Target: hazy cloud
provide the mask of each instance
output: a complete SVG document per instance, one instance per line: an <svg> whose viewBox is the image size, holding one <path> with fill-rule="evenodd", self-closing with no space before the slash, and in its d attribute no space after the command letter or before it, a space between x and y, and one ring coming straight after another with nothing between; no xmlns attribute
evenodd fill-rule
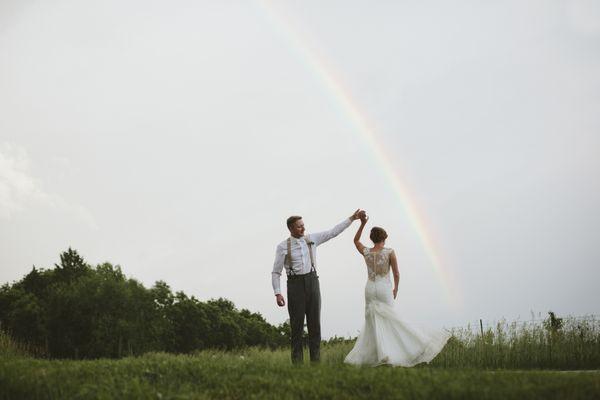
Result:
<svg viewBox="0 0 600 400"><path fill-rule="evenodd" d="M43 189L41 182L32 175L31 161L25 148L8 142L0 143L0 218L8 220L15 217L21 212L26 212L30 209L39 207L66 212L73 215L90 228L97 229L97 225L92 214L82 205L70 203L57 194L48 192ZM63 158L57 158L64 166L67 161Z"/></svg>

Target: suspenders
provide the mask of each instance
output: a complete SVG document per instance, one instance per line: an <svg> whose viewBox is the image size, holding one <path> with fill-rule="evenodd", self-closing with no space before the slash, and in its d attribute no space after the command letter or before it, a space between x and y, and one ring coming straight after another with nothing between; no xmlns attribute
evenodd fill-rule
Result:
<svg viewBox="0 0 600 400"><path fill-rule="evenodd" d="M289 270L288 276L293 276L297 275L293 270L292 266L291 245L291 236L287 240L287 253L284 260L284 264L288 266ZM314 242L308 240L304 236L303 239L306 243L308 247L311 264L311 272L316 272L316 270L312 248Z"/></svg>

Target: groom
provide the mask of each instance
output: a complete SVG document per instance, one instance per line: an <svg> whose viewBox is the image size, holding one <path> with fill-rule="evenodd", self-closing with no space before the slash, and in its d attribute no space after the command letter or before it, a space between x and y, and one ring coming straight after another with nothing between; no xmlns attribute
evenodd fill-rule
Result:
<svg viewBox="0 0 600 400"><path fill-rule="evenodd" d="M304 324L304 319L306 314L309 339L310 360L317 363L320 359L320 314L321 300L318 276L316 272L316 247L335 237L351 225L353 221L359 218L360 210L356 210L353 214L330 230L304 236L305 229L302 217L298 216L292 216L287 219L287 225L291 236L277 246L275 259L272 274L272 284L278 306L282 307L286 304L280 289L280 282L281 272L285 266L287 277L288 310L290 318L291 334L291 357L293 363L303 363L302 337Z"/></svg>

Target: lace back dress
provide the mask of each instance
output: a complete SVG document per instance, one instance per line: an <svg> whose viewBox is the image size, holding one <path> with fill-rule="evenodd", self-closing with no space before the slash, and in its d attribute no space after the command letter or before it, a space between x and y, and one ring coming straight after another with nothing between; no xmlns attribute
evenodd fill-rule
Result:
<svg viewBox="0 0 600 400"><path fill-rule="evenodd" d="M385 247L377 252L365 247L363 254L367 267L368 277L365 289L365 323L358 337L354 347L346 357L344 362L357 365L370 365L374 366L383 364L410 367L423 362L430 362L443 348L450 335L446 331L434 332L427 332L412 326L399 318L393 307L393 288L390 278L390 257L394 250Z"/></svg>

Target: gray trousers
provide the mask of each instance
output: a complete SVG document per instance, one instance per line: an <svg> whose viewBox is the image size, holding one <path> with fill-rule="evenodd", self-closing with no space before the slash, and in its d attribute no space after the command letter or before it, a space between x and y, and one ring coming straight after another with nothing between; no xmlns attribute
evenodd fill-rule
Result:
<svg viewBox="0 0 600 400"><path fill-rule="evenodd" d="M291 334L291 357L293 363L299 363L303 362L303 345L302 340L304 324L304 319L306 314L309 342L310 360L314 362L320 361L320 344L321 340L320 321L320 316L321 300L319 282L317 274L314 271L310 273L302 275L288 276L287 284L288 306L288 310L290 318Z"/></svg>

